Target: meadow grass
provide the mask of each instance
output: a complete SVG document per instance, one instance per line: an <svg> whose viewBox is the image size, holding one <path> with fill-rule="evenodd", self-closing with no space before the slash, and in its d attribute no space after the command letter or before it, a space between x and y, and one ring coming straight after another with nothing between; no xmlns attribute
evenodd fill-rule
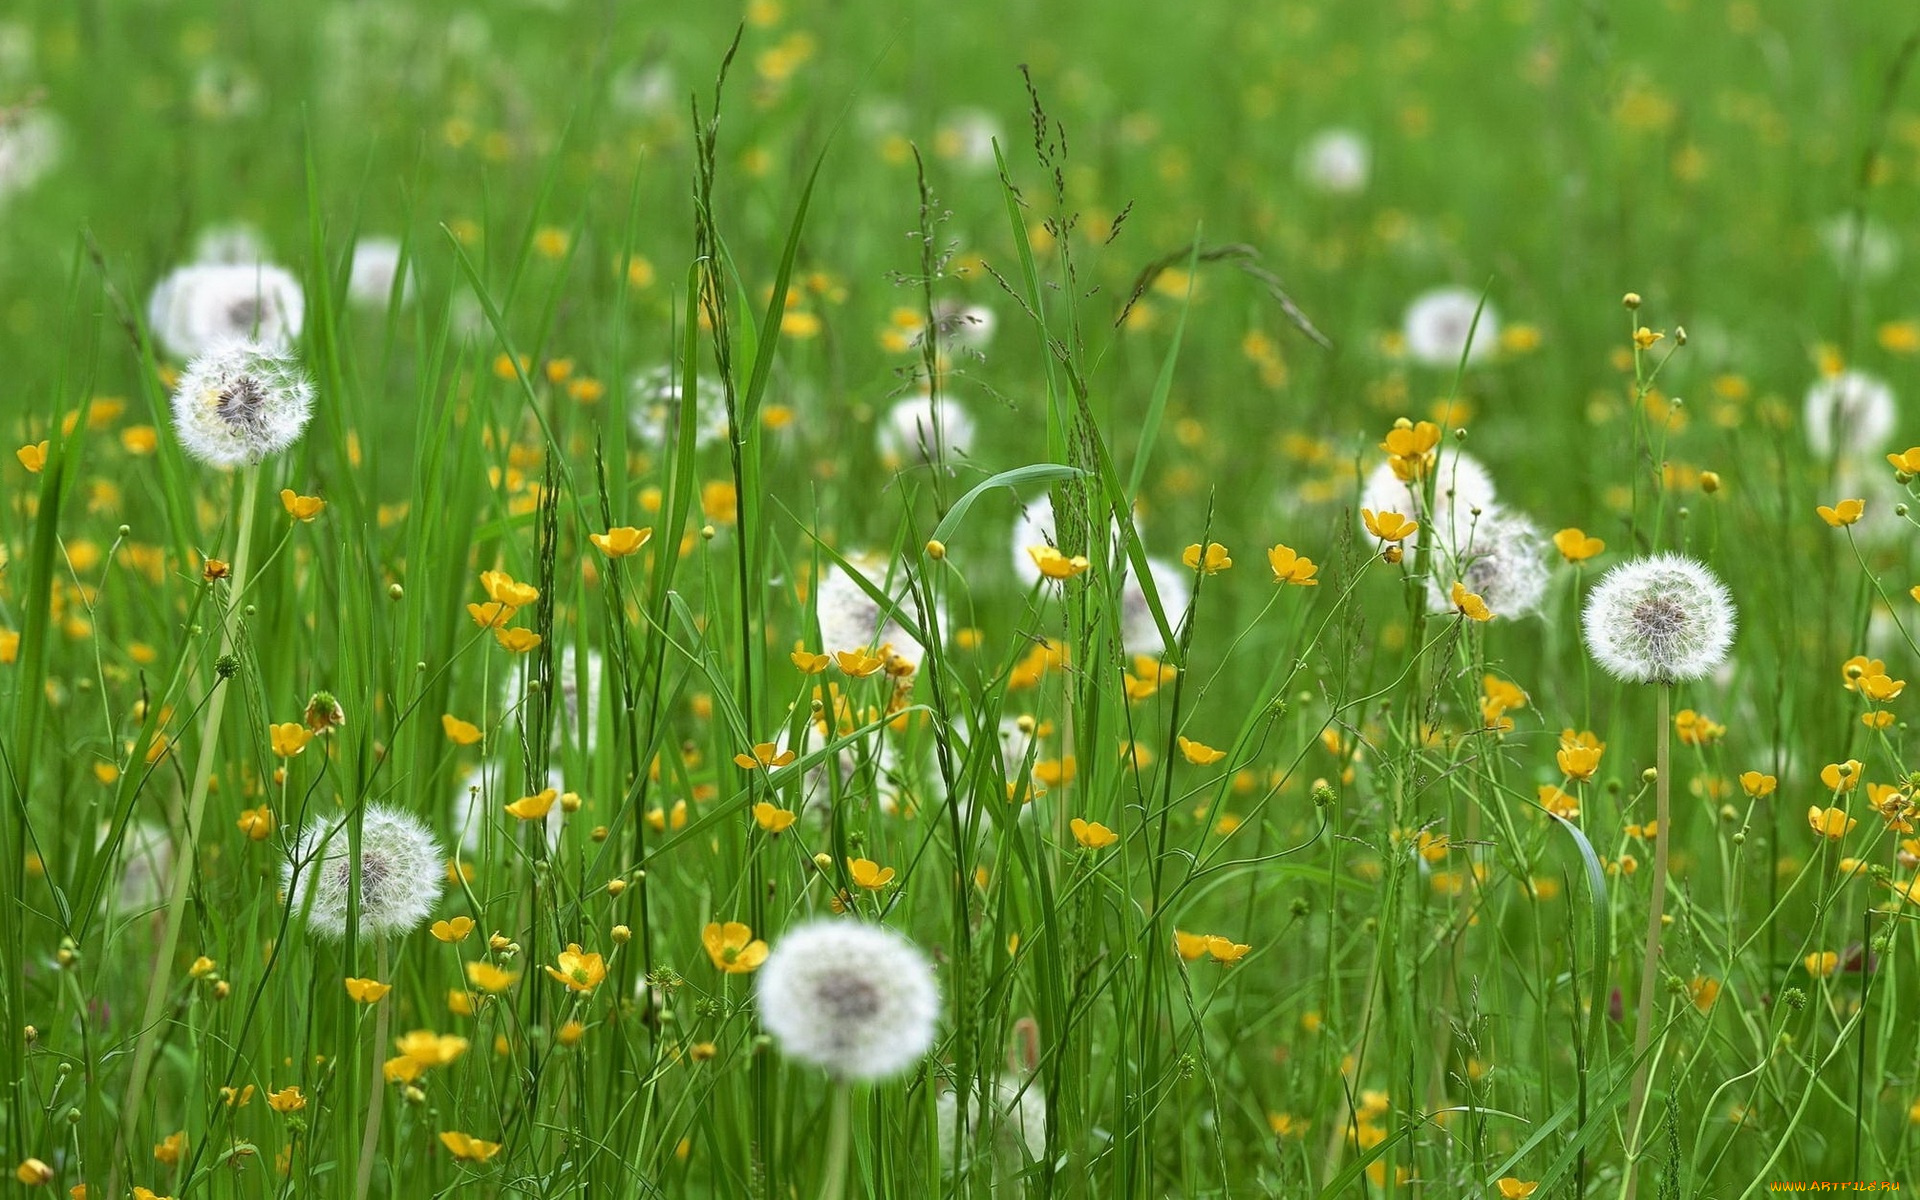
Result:
<svg viewBox="0 0 1920 1200"><path fill-rule="evenodd" d="M9 349L0 585L0 1161L23 1192L176 1197L649 1196L1753 1196L1779 1181L1919 1182L1920 1018L1912 1001L1919 867L1902 679L1919 665L1908 420L1801 404L1859 371L1913 391L1920 313L1898 263L1920 192L1915 19L1905 6L1396 0L1384 5L911 7L783 2L667 14L582 4L190 3L39 7L0 18L0 319ZM172 396L185 369L148 297L209 231L239 226L296 275L313 418L291 449L224 471L184 449ZM755 1006L761 956L812 917L880 923L921 948L941 994L931 1050L888 1079L846 1080L785 1053ZM1622 683L1589 657L1581 610L1606 570L1668 550L1710 566L1739 610L1731 654L1676 682ZM386 809L434 832L434 868L403 880L432 910L387 936ZM1373 159L1360 190L1315 187L1302 148L1332 127L1354 129ZM343 937L293 883L316 854L343 854ZM1444 354L1403 311L1445 284L1463 290ZM32 180L5 137L51 113L58 160ZM1369 476L1397 462L1406 532L1359 512ZM394 239L392 283L368 289L355 252ZM1487 466L1499 498L1477 503L1463 453ZM953 420L893 420L919 394Z"/></svg>

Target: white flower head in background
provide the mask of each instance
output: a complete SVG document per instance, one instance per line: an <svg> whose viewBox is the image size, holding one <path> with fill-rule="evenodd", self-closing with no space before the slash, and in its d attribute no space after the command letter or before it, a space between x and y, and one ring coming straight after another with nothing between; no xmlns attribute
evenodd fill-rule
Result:
<svg viewBox="0 0 1920 1200"><path fill-rule="evenodd" d="M1461 519L1450 540L1442 534L1441 559L1428 580L1429 604L1434 611L1446 612L1455 608L1449 590L1456 579L1470 592L1480 595L1490 609L1501 618L1518 618L1538 611L1551 577L1545 537L1537 526L1524 516L1492 507L1484 509L1479 517Z"/></svg>
<svg viewBox="0 0 1920 1200"><path fill-rule="evenodd" d="M1898 405L1891 387L1881 378L1864 372L1849 370L1820 379L1809 389L1804 400L1804 417L1808 444L1822 459L1832 454L1837 447L1843 454L1876 453L1885 443L1897 424Z"/></svg>
<svg viewBox="0 0 1920 1200"><path fill-rule="evenodd" d="M251 343L231 343L193 359L176 384L172 405L175 432L187 454L209 465L226 468L251 464L291 446L299 439L310 418L313 400L313 384L295 359L277 350Z"/></svg>
<svg viewBox="0 0 1920 1200"><path fill-rule="evenodd" d="M57 118L42 110L31 109L10 114L0 111L0 203L31 188L52 171L59 161L63 142L61 126Z"/></svg>
<svg viewBox="0 0 1920 1200"><path fill-rule="evenodd" d="M235 221L207 227L196 236L193 247L192 262L204 265L238 265L252 267L265 263L269 256L269 248L259 231L250 224Z"/></svg>
<svg viewBox="0 0 1920 1200"><path fill-rule="evenodd" d="M418 818L402 810L378 802L367 804L362 820L361 856L359 878L361 936L396 937L412 932L426 920L441 893L444 874L444 852L434 835ZM282 868L294 912L307 911L311 930L335 941L346 936L349 893L354 880L349 831L344 824L314 820L302 831L291 859Z"/></svg>
<svg viewBox="0 0 1920 1200"><path fill-rule="evenodd" d="M932 1047L939 1010L939 994L930 962L917 946L892 930L855 919L820 920L795 928L778 940L756 976L756 1001L761 1023L788 1057L824 1068L838 1080L879 1080L898 1075L920 1061Z"/></svg>
<svg viewBox="0 0 1920 1200"><path fill-rule="evenodd" d="M1370 180L1371 154L1367 141L1355 131L1343 128L1333 128L1319 132L1306 142L1300 153L1298 167L1302 181L1315 190L1332 195L1352 195L1363 191Z"/></svg>
<svg viewBox="0 0 1920 1200"><path fill-rule="evenodd" d="M1452 369L1460 363L1463 351L1469 364L1480 362L1490 355L1498 339L1498 321L1491 303L1481 308L1481 296L1468 288L1444 287L1429 291L1416 298L1405 313L1403 331L1407 352L1415 361L1431 367ZM1477 326L1474 318L1477 310L1479 314Z"/></svg>
<svg viewBox="0 0 1920 1200"><path fill-rule="evenodd" d="M1889 276L1898 265L1901 247L1898 238L1888 227L1874 219L1844 212L1822 222L1818 232L1821 243L1837 270L1850 273L1857 256L1859 274L1865 279L1876 280Z"/></svg>
<svg viewBox="0 0 1920 1200"><path fill-rule="evenodd" d="M305 297L297 280L283 268L263 263L199 263L175 269L157 285L149 301L148 322L152 334L167 351L182 358L190 358L236 342L251 342L278 349L288 349L303 330Z"/></svg>
<svg viewBox="0 0 1920 1200"><path fill-rule="evenodd" d="M400 278L402 251L400 242L390 237L361 238L354 246L347 291L348 298L357 305L374 310L386 309L392 296L396 280ZM403 308L412 302L413 281L410 272L400 285L400 304Z"/></svg>
<svg viewBox="0 0 1920 1200"><path fill-rule="evenodd" d="M940 157L973 171L983 171L995 167L994 141L1002 136L1001 124L991 113L979 108L962 108L949 113L936 133L935 148Z"/></svg>
<svg viewBox="0 0 1920 1200"><path fill-rule="evenodd" d="M1711 570L1693 558L1671 552L1626 561L1610 570L1588 596L1583 617L1588 652L1608 673L1629 682L1671 682L1705 677L1725 658L1734 638L1736 614L1729 592Z"/></svg>
<svg viewBox="0 0 1920 1200"><path fill-rule="evenodd" d="M906 614L918 624L914 598L907 590L904 579L896 574L889 585L888 562L878 555L855 553L847 556L847 562L874 587L893 597L898 604L884 621L881 606L848 571L835 562L825 566L815 592L815 606L823 653L832 654L862 650L878 653L881 647L917 668L924 656L924 646L900 624L899 615Z"/></svg>
<svg viewBox="0 0 1920 1200"><path fill-rule="evenodd" d="M923 393L898 400L882 417L876 431L876 445L883 464L890 470L897 470L909 463L947 462L968 457L974 435L974 421L961 404L945 395L939 398Z"/></svg>
<svg viewBox="0 0 1920 1200"><path fill-rule="evenodd" d="M1166 646L1138 578L1130 572L1122 589L1121 629L1123 650L1129 655L1159 655L1166 652ZM1170 629L1177 637L1183 617L1192 597L1193 572L1164 559L1149 557L1147 561L1153 585Z"/></svg>
<svg viewBox="0 0 1920 1200"><path fill-rule="evenodd" d="M629 423L635 439L648 447L671 447L681 409L682 379L670 364L643 371L634 376L630 385ZM729 426L723 401L712 385L696 386L695 403L696 422L695 435L696 447L703 449L721 443L729 436Z"/></svg>
<svg viewBox="0 0 1920 1200"><path fill-rule="evenodd" d="M1417 520L1440 535L1457 542L1466 536L1476 512L1492 512L1496 506L1497 492L1490 473L1476 458L1448 443L1441 446L1431 468L1434 507L1427 513L1423 500L1425 481L1400 480L1389 462L1383 461L1370 473L1362 490L1360 507L1375 513L1393 512Z"/></svg>
<svg viewBox="0 0 1920 1200"><path fill-rule="evenodd" d="M119 849L122 871L116 896L119 914L124 916L151 910L163 904L171 892L174 851L172 836L165 825L151 821L133 820L123 830ZM111 832L111 824L102 824L96 844L104 844Z"/></svg>

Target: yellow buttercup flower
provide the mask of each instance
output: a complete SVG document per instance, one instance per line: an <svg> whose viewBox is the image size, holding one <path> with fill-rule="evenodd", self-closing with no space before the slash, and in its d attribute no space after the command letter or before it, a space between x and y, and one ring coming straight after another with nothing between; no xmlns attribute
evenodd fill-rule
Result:
<svg viewBox="0 0 1920 1200"><path fill-rule="evenodd" d="M439 1135L440 1141L456 1159L478 1163L485 1163L502 1149L502 1144L478 1139L460 1131L442 1131Z"/></svg>
<svg viewBox="0 0 1920 1200"><path fill-rule="evenodd" d="M475 926L474 921L469 917L462 915L446 920L435 921L430 929L431 934L441 942L452 943L461 941L471 934Z"/></svg>
<svg viewBox="0 0 1920 1200"><path fill-rule="evenodd" d="M1181 735L1176 741L1187 762L1194 765L1211 765L1226 757L1226 752L1187 738Z"/></svg>
<svg viewBox="0 0 1920 1200"><path fill-rule="evenodd" d="M1556 548L1568 563L1581 563L1598 555L1605 550L1605 543L1601 539L1587 535L1580 528L1570 527L1559 531L1552 538Z"/></svg>
<svg viewBox="0 0 1920 1200"><path fill-rule="evenodd" d="M302 753L312 738L312 733L301 723L295 722L270 725L270 740L272 752L278 757L289 758Z"/></svg>
<svg viewBox="0 0 1920 1200"><path fill-rule="evenodd" d="M1119 841L1119 836L1116 832L1100 823L1087 821L1081 818L1075 817L1068 824L1077 843L1084 848L1091 850L1103 849Z"/></svg>
<svg viewBox="0 0 1920 1200"><path fill-rule="evenodd" d="M1089 569L1091 562L1083 555L1065 556L1051 545L1027 546L1027 552L1044 578L1063 580L1076 577Z"/></svg>
<svg viewBox="0 0 1920 1200"><path fill-rule="evenodd" d="M444 733L450 741L459 746L471 746L481 741L483 737L482 731L477 725L448 714L443 714L441 721Z"/></svg>
<svg viewBox="0 0 1920 1200"><path fill-rule="evenodd" d="M496 994L505 992L518 980L518 974L503 969L483 960L477 960L466 963L465 974L470 984L483 991Z"/></svg>
<svg viewBox="0 0 1920 1200"><path fill-rule="evenodd" d="M184 1131L178 1131L169 1135L153 1148L153 1158L163 1165L172 1166L177 1165L183 1155L187 1145L186 1135Z"/></svg>
<svg viewBox="0 0 1920 1200"><path fill-rule="evenodd" d="M1451 588L1451 600L1459 613L1476 622L1490 621L1494 616L1482 597L1467 590L1462 582L1456 581Z"/></svg>
<svg viewBox="0 0 1920 1200"><path fill-rule="evenodd" d="M556 957L557 966L549 966L545 968L550 976L572 990L580 992L590 992L603 981L607 973L603 956L598 953L585 953L577 943L572 943Z"/></svg>
<svg viewBox="0 0 1920 1200"><path fill-rule="evenodd" d="M1208 953L1208 943L1210 939L1208 935L1187 933L1176 929L1174 933L1175 950L1184 961L1192 962Z"/></svg>
<svg viewBox="0 0 1920 1200"><path fill-rule="evenodd" d="M466 606L471 618L482 629L501 629L513 618L517 611L515 607L496 601L485 604L470 603Z"/></svg>
<svg viewBox="0 0 1920 1200"><path fill-rule="evenodd" d="M268 1094L266 1098L269 1105L275 1112L285 1114L305 1110L308 1100L297 1085L290 1085L280 1090Z"/></svg>
<svg viewBox="0 0 1920 1200"><path fill-rule="evenodd" d="M300 495L291 489L283 489L279 495L281 501L288 514L298 521L311 523L326 507L325 501L319 497Z"/></svg>
<svg viewBox="0 0 1920 1200"><path fill-rule="evenodd" d="M622 558L635 554L650 541L652 534L651 527L639 528L625 526L612 528L603 534L589 534L589 540L609 558Z"/></svg>
<svg viewBox="0 0 1920 1200"><path fill-rule="evenodd" d="M1501 1200L1525 1200L1533 1195L1538 1187L1538 1183L1533 1181L1524 1181L1512 1176L1506 1176L1497 1181L1497 1186Z"/></svg>
<svg viewBox="0 0 1920 1200"><path fill-rule="evenodd" d="M790 655L790 659L796 667L805 674L811 675L822 673L833 661L828 654L810 652L801 647L797 647Z"/></svg>
<svg viewBox="0 0 1920 1200"><path fill-rule="evenodd" d="M552 808L558 796L557 788L549 787L535 794L521 797L503 807L507 813L523 821L538 820L544 818Z"/></svg>
<svg viewBox="0 0 1920 1200"><path fill-rule="evenodd" d="M780 751L774 742L764 742L754 745L751 755L744 753L735 755L733 761L743 769L770 769L784 766L794 761L797 755L791 749Z"/></svg>
<svg viewBox="0 0 1920 1200"><path fill-rule="evenodd" d="M833 656L836 663L845 674L853 678L866 678L876 673L886 665L887 659L883 655L870 654L864 648L854 650L836 651Z"/></svg>
<svg viewBox="0 0 1920 1200"><path fill-rule="evenodd" d="M1300 586L1317 586L1318 581L1312 577L1318 572L1318 566L1310 560L1299 555L1292 549L1282 544L1269 548L1268 559L1276 583Z"/></svg>
<svg viewBox="0 0 1920 1200"><path fill-rule="evenodd" d="M753 811L756 824L764 831L776 835L791 827L797 818L797 814L766 801L762 801L755 804Z"/></svg>
<svg viewBox="0 0 1920 1200"><path fill-rule="evenodd" d="M1860 499L1843 499L1834 506L1821 505L1816 508L1819 516L1831 527L1837 528L1852 525L1861 519L1864 509L1864 502Z"/></svg>
<svg viewBox="0 0 1920 1200"><path fill-rule="evenodd" d="M847 860L848 875L857 886L869 890L878 890L890 884L895 878L895 870L890 867L883 868L871 860L860 858Z"/></svg>
<svg viewBox="0 0 1920 1200"><path fill-rule="evenodd" d="M263 804L256 808L243 811L236 822L237 827L252 841L263 841L272 835L277 823L270 806Z"/></svg>
<svg viewBox="0 0 1920 1200"><path fill-rule="evenodd" d="M537 587L517 582L507 573L498 569L481 572L480 579L483 587L492 601L515 608L524 607L537 601L541 595Z"/></svg>
<svg viewBox="0 0 1920 1200"><path fill-rule="evenodd" d="M769 952L767 942L753 938L751 928L742 922L708 923L702 932L702 942L716 968L726 974L749 974L765 961Z"/></svg>
<svg viewBox="0 0 1920 1200"><path fill-rule="evenodd" d="M1813 806L1808 809L1807 818L1810 826L1816 834L1830 840L1837 840L1845 836L1858 824L1857 820L1851 817L1842 808Z"/></svg>
<svg viewBox="0 0 1920 1200"><path fill-rule="evenodd" d="M1842 763L1829 764L1822 769L1820 776L1822 782L1829 791L1839 793L1851 792L1859 783L1863 766L1859 760L1850 759Z"/></svg>
<svg viewBox="0 0 1920 1200"><path fill-rule="evenodd" d="M50 441L44 440L38 443L22 445L16 452L16 457L29 473L38 474L43 470L49 455Z"/></svg>
<svg viewBox="0 0 1920 1200"><path fill-rule="evenodd" d="M1839 965L1839 955L1833 951L1817 951L1807 955L1803 961L1805 968L1809 974L1817 978L1827 978L1834 974Z"/></svg>
<svg viewBox="0 0 1920 1200"><path fill-rule="evenodd" d="M1226 547L1216 542L1209 542L1203 547L1198 543L1189 545L1183 553L1182 560L1185 567L1211 576L1232 567L1233 561Z"/></svg>
<svg viewBox="0 0 1920 1200"><path fill-rule="evenodd" d="M1235 943L1229 938L1215 935L1207 937L1207 953L1215 961L1229 964L1237 961L1246 955L1251 949L1250 944Z"/></svg>
<svg viewBox="0 0 1920 1200"><path fill-rule="evenodd" d="M371 1005L383 999L392 989L392 985L368 978L348 978L344 980L345 988L351 999L358 1003Z"/></svg>
<svg viewBox="0 0 1920 1200"><path fill-rule="evenodd" d="M1751 770L1742 774L1739 778L1743 789L1748 796L1754 798L1763 798L1772 794L1777 786L1777 778L1773 775Z"/></svg>
<svg viewBox="0 0 1920 1200"><path fill-rule="evenodd" d="M495 630L496 640L502 647L513 653L526 653L538 647L542 642L542 637L531 630L523 628L501 628Z"/></svg>
<svg viewBox="0 0 1920 1200"><path fill-rule="evenodd" d="M1400 513L1391 511L1376 513L1363 507L1361 511L1364 525L1372 536L1387 542L1400 542L1419 530L1419 524Z"/></svg>
<svg viewBox="0 0 1920 1200"><path fill-rule="evenodd" d="M1582 781L1589 780L1597 770L1605 747L1592 732L1578 732L1567 728L1560 736L1560 747L1556 756L1558 764L1567 776Z"/></svg>

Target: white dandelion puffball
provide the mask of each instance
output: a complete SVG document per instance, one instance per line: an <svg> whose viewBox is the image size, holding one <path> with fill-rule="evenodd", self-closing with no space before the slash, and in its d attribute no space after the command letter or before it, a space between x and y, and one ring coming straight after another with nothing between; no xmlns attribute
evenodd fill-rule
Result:
<svg viewBox="0 0 1920 1200"><path fill-rule="evenodd" d="M505 805L519 798L519 793L507 795L506 772L504 763L494 762L475 767L461 780L452 798L451 819L464 857L478 857L486 843L488 828L493 827L498 834L493 841L494 846L504 845L521 822L504 811ZM546 840L550 853L559 849L566 813L557 801L548 811L543 821ZM564 780L558 768L549 768L545 785L560 793L567 791Z"/></svg>
<svg viewBox="0 0 1920 1200"><path fill-rule="evenodd" d="M311 415L314 385L294 359L272 348L250 343L231 343L193 359L178 380L172 401L175 432L186 452L212 466L231 467L252 463L289 447L299 439Z"/></svg>
<svg viewBox="0 0 1920 1200"><path fill-rule="evenodd" d="M991 113L979 108L963 108L950 113L937 132L935 143L939 155L971 171L985 171L995 167L994 141L1003 136L999 122Z"/></svg>
<svg viewBox="0 0 1920 1200"><path fill-rule="evenodd" d="M898 618L903 613L919 624L915 598L908 593L904 580L895 574L889 591L887 560L871 554L847 555L847 562L869 582L894 599L893 615L882 621L882 608L838 562L826 566L815 592L816 613L821 635L821 651L828 654L861 650L877 652L882 645L890 648L890 652L917 667L924 657L924 647L901 624Z"/></svg>
<svg viewBox="0 0 1920 1200"><path fill-rule="evenodd" d="M1046 1151L1047 1108L1039 1082L1008 1073L994 1079L989 1096L991 1110L985 1119L986 1131L990 1132L997 1181L1011 1182L1028 1162L1042 1161ZM935 1102L940 1159L944 1170L965 1169L972 1156L965 1148L956 1156L954 1143L963 1107L969 1136L982 1132L983 1123L971 1088L963 1104L955 1092L943 1092Z"/></svg>
<svg viewBox="0 0 1920 1200"><path fill-rule="evenodd" d="M426 921L442 891L445 855L433 834L415 815L378 802L367 804L363 816L359 880L361 936L403 936ZM292 858L283 866L283 878L295 912L307 910L310 929L332 940L346 936L348 903L354 876L347 824L315 820L301 832Z"/></svg>
<svg viewBox="0 0 1920 1200"><path fill-rule="evenodd" d="M288 349L304 327L304 296L298 281L283 268L263 263L199 263L175 269L158 284L149 300L148 321L152 334L166 351L187 359L236 342L249 342L278 349Z"/></svg>
<svg viewBox="0 0 1920 1200"><path fill-rule="evenodd" d="M829 919L798 926L779 940L756 975L756 1000L760 1021L788 1057L819 1066L841 1080L877 1080L897 1075L917 1063L932 1047L939 1010L939 994L930 962L917 946L888 928L850 919Z"/></svg>
<svg viewBox="0 0 1920 1200"><path fill-rule="evenodd" d="M270 250L256 227L243 222L230 222L205 228L195 238L192 259L196 264L257 266L266 262Z"/></svg>
<svg viewBox="0 0 1920 1200"><path fill-rule="evenodd" d="M1371 153L1367 141L1351 129L1335 128L1316 133L1302 148L1298 163L1300 177L1310 188L1329 195L1353 195L1365 190L1370 177Z"/></svg>
<svg viewBox="0 0 1920 1200"><path fill-rule="evenodd" d="M1807 392L1803 408L1808 442L1813 451L1823 458L1833 453L1836 447L1845 454L1878 452L1895 429L1899 409L1892 388L1879 377L1863 372L1850 370L1818 380Z"/></svg>
<svg viewBox="0 0 1920 1200"><path fill-rule="evenodd" d="M876 443L882 461L891 470L909 463L934 463L968 456L974 435L974 422L963 406L949 398L921 394L904 398L893 405L882 418L876 430Z"/></svg>
<svg viewBox="0 0 1920 1200"><path fill-rule="evenodd" d="M1885 225L1873 219L1842 213L1823 222L1818 231L1820 242L1837 269L1843 272L1851 271L1857 255L1859 274L1866 279L1881 279L1891 274L1899 262L1901 246L1895 234Z"/></svg>
<svg viewBox="0 0 1920 1200"><path fill-rule="evenodd" d="M353 303L368 309L383 310L388 306L396 281L400 276L402 250L399 241L389 238L368 238L355 243L351 263L347 293ZM412 302L413 282L410 272L400 285L400 303L403 308Z"/></svg>
<svg viewBox="0 0 1920 1200"><path fill-rule="evenodd" d="M645 445L659 447L670 446L676 434L676 425L681 409L681 378L673 366L665 365L638 373L631 382L629 392L629 423L635 438ZM704 449L724 441L730 432L723 399L712 384L696 386L695 405L695 441L698 448Z"/></svg>
<svg viewBox="0 0 1920 1200"><path fill-rule="evenodd" d="M1417 362L1432 367L1450 369L1458 366L1464 351L1469 364L1480 362L1490 355L1498 337L1498 321L1491 302L1482 309L1480 294L1466 288L1445 287L1432 290L1416 298L1406 311L1403 329L1407 353ZM1476 310L1480 313L1476 327L1475 321ZM1471 348L1468 343L1471 330Z"/></svg>
<svg viewBox="0 0 1920 1200"><path fill-rule="evenodd" d="M1432 466L1434 504L1432 513L1424 511L1421 498L1425 484L1401 480L1385 460L1371 472L1361 492L1360 507L1375 513L1394 512L1419 521L1456 540L1464 536L1475 511L1491 512L1497 504L1497 491L1489 471L1473 456L1450 445L1441 447ZM1356 513L1356 519L1364 525L1364 518Z"/></svg>
<svg viewBox="0 0 1920 1200"><path fill-rule="evenodd" d="M12 117L0 115L0 203L33 187L58 164L63 140L60 124L55 117L41 110L30 110Z"/></svg>
<svg viewBox="0 0 1920 1200"><path fill-rule="evenodd" d="M1148 605L1145 593L1136 576L1129 573L1122 591L1121 628L1123 648L1128 655L1157 655L1165 652L1166 646ZM1191 600L1193 572L1166 560L1149 557L1147 563L1153 584L1171 631L1177 636L1186 610Z"/></svg>
<svg viewBox="0 0 1920 1200"><path fill-rule="evenodd" d="M1469 591L1481 596L1493 613L1504 618L1518 618L1538 611L1552 575L1542 530L1524 516L1489 507L1477 519L1463 519L1451 538L1440 538L1440 558L1428 580L1429 604L1434 611L1452 611L1451 584L1458 580Z"/></svg>
<svg viewBox="0 0 1920 1200"><path fill-rule="evenodd" d="M1729 592L1708 567L1685 555L1662 553L1629 561L1613 567L1590 593L1582 616L1589 653L1602 667L1616 677L1633 682L1668 682L1705 677L1725 658L1734 638L1736 614Z"/></svg>
<svg viewBox="0 0 1920 1200"><path fill-rule="evenodd" d="M936 325L942 340L947 343L982 352L991 342L997 326L993 311L983 306L944 303L936 306L934 313Z"/></svg>
<svg viewBox="0 0 1920 1200"><path fill-rule="evenodd" d="M164 903L171 892L173 881L174 848L171 834L163 824L147 821L130 821L123 830L119 851L122 868L116 896L119 914L132 914L154 909ZM111 833L111 824L102 824L96 844L103 845Z"/></svg>
<svg viewBox="0 0 1920 1200"><path fill-rule="evenodd" d="M553 666L553 689L559 701L552 714L550 745L557 749L570 740L576 740L590 754L596 747L605 665L602 653L590 648L585 651L583 664L575 645L557 646ZM501 682L501 703L526 719L525 706L529 698L522 675L516 672L506 676Z"/></svg>

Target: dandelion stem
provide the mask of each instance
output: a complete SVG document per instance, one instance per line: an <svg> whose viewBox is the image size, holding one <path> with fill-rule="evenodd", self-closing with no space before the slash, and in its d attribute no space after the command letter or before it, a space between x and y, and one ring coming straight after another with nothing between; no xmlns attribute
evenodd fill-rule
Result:
<svg viewBox="0 0 1920 1200"><path fill-rule="evenodd" d="M830 1110L826 1168L820 1200L842 1200L845 1190L850 1142L850 1085L843 1081L835 1082Z"/></svg>
<svg viewBox="0 0 1920 1200"><path fill-rule="evenodd" d="M228 688L217 669L212 683L181 843L166 918L141 1023L141 1032L123 1108L116 1163L127 1161L125 1153L143 1107L149 1075L159 1043L161 1014L170 988L172 967L193 879L199 831L209 789ZM223 659L232 653L239 597L245 590L261 468L257 464L244 467L239 527L227 595L235 599L221 617L218 656ZM108 1188L108 1195L117 1194L118 1179Z"/></svg>
<svg viewBox="0 0 1920 1200"><path fill-rule="evenodd" d="M1658 684L1657 699L1658 728L1656 746L1656 844L1648 927L1643 958L1633 1056L1639 1061L1633 1081L1627 1126L1629 1164L1624 1199L1633 1200L1638 1182L1638 1150L1640 1132L1656 1056L1648 1056L1661 940L1670 843L1670 710L1672 683L1664 680Z"/></svg>
<svg viewBox="0 0 1920 1200"><path fill-rule="evenodd" d="M364 1200L368 1196L380 1131L384 1093L384 1077L379 1065L382 1048L386 1045L389 1029L389 1007L383 998L376 1002L373 1064L367 1115L362 1141L355 1194L357 1200ZM376 939L376 978L385 983L390 977L388 941L384 936Z"/></svg>

